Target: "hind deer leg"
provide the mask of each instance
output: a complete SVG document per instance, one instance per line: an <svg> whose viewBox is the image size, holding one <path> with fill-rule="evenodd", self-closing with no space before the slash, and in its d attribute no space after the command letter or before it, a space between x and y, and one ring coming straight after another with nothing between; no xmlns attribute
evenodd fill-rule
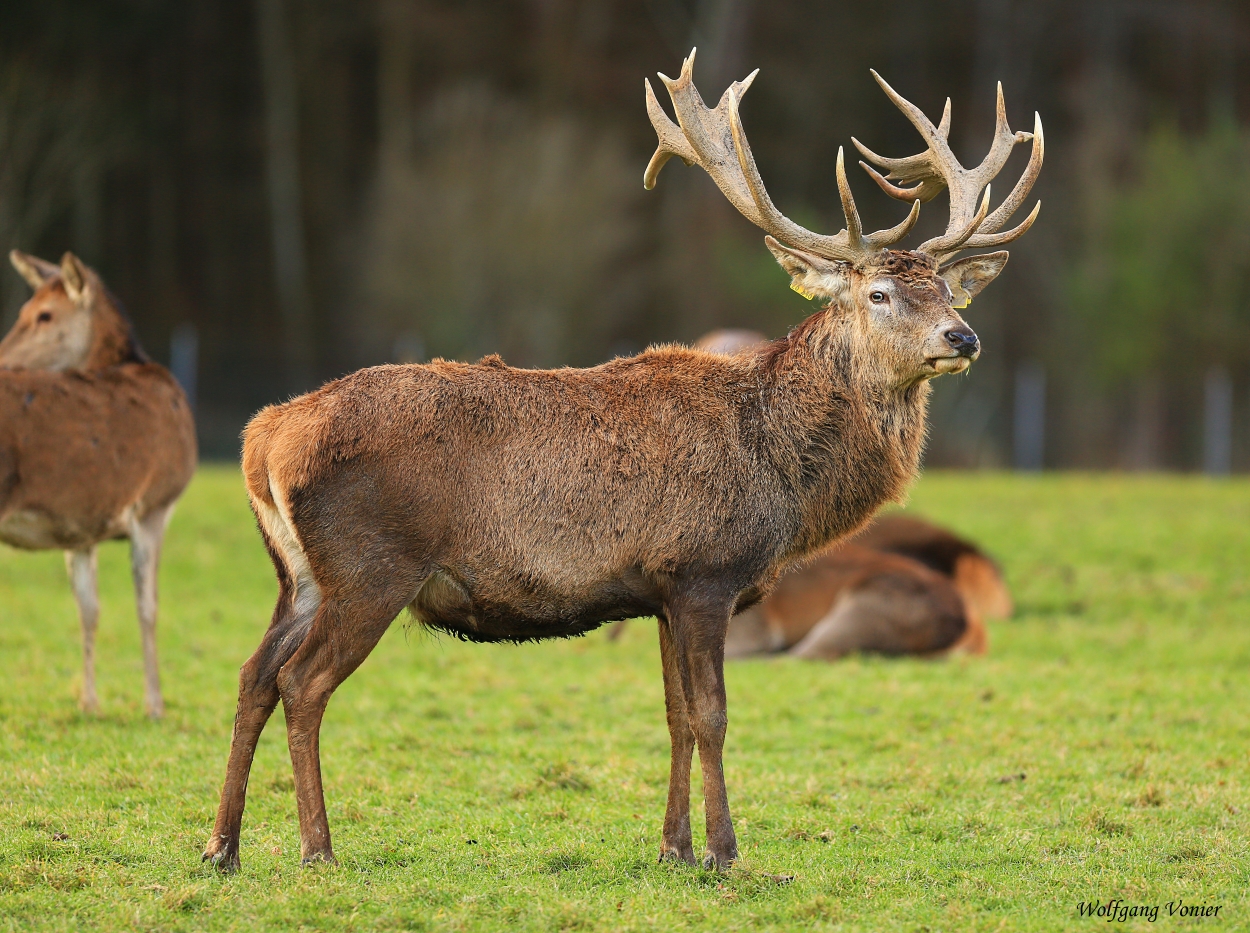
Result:
<svg viewBox="0 0 1250 933"><path fill-rule="evenodd" d="M80 702L81 708L88 713L95 713L98 709L95 675L95 640L99 612L97 582L97 552L94 545L86 549L65 552L66 564L79 611L83 643L83 690Z"/></svg>
<svg viewBox="0 0 1250 933"><path fill-rule="evenodd" d="M157 613L158 609L157 582L161 546L166 525L172 513L172 505L153 512L141 519L133 519L129 532L131 547L132 569L144 659L145 683L145 703L148 715L154 719L162 717L164 708L160 685L156 638Z"/></svg>
<svg viewBox="0 0 1250 933"><path fill-rule="evenodd" d="M240 670L238 702L227 769L214 828L202 857L224 871L238 870L241 827L250 770L259 738L279 699L277 682L279 671L300 646L310 627L319 604L315 583L307 580L296 593L284 571L279 571L280 593L270 626L257 649Z"/></svg>
<svg viewBox="0 0 1250 933"><path fill-rule="evenodd" d="M672 619L683 689L686 698L690 725L698 749L704 789L707 850L703 863L706 868L727 869L738 856L736 838L731 819L723 770L722 756L727 727L727 705L723 672L725 641L730 611L728 606L703 611L689 610L678 614Z"/></svg>
<svg viewBox="0 0 1250 933"><path fill-rule="evenodd" d="M405 588L405 594L393 593L365 599L336 601L327 598L322 604L307 638L279 673L278 682L287 725L288 745L292 763L300 827L302 863L335 862L326 813L319 755L319 732L325 709L334 690L363 662L411 596L412 588Z"/></svg>
<svg viewBox="0 0 1250 933"><path fill-rule="evenodd" d="M660 617L658 623L667 721L670 734L671 750L670 779L659 861L673 860L696 864L693 848L690 818L690 784L692 757L695 740L690 725L686 699L683 690L678 655L667 619Z"/></svg>

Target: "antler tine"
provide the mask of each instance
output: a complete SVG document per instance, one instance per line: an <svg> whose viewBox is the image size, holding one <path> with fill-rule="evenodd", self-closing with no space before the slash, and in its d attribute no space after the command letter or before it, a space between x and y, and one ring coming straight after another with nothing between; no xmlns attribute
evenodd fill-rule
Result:
<svg viewBox="0 0 1250 933"><path fill-rule="evenodd" d="M918 210L918 203L904 222L889 229L864 236L845 173L841 150L838 159L838 184L848 227L832 236L813 233L790 220L773 205L762 181L739 117L738 103L759 70L743 81L730 85L714 110L706 107L694 85L692 75L694 55L693 49L676 81L660 75L672 99L678 123L674 125L657 102L649 82L645 82L648 113L660 141L644 175L644 187L651 188L664 164L674 155L703 168L740 213L778 240L829 259L854 262L900 239L913 227Z"/></svg>
<svg viewBox="0 0 1250 933"><path fill-rule="evenodd" d="M843 211L846 222L846 231L848 235L848 241L852 248L863 249L863 237L862 226L845 171L843 147L839 146L836 162L836 178Z"/></svg>
<svg viewBox="0 0 1250 933"><path fill-rule="evenodd" d="M1036 217L1036 210L1021 225L1005 233L996 232L1020 206L1038 176L1044 151L1040 120L1035 116L1035 133L1012 132L1008 124L1001 82L996 88L996 127L990 151L979 165L972 169L964 169L952 152L948 143L951 107L948 99L939 125L935 127L920 109L897 93L873 70L873 76L887 95L920 133L928 148L918 155L897 159L882 157L855 140L855 145L868 161L888 171L884 176L870 165L860 162L867 172L887 194L898 199L928 201L945 188L950 194L950 219L945 234L922 243L919 249L941 259L962 249L1001 245L1023 234ZM1035 142L1028 168L1001 206L986 218L988 202L978 196L1003 167L1015 145L1031 139ZM913 185L908 187L892 184L891 180Z"/></svg>
<svg viewBox="0 0 1250 933"><path fill-rule="evenodd" d="M1018 210L1028 195L1040 172L1044 157L1044 136L1040 116L1035 112L1035 127L1031 135L1033 144L1028 165L1009 195L978 229L978 235L994 233ZM1018 228L1022 234L1027 227L1022 224L1023 229Z"/></svg>

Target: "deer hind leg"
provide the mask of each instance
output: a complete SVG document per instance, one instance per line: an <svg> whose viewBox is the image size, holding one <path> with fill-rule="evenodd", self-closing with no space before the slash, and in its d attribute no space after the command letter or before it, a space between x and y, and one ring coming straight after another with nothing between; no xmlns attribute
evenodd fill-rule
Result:
<svg viewBox="0 0 1250 933"><path fill-rule="evenodd" d="M739 854L729 808L722 759L724 742L727 730L727 705L723 671L726 635L730 611L729 605L704 609L688 609L670 617L691 730L698 749L704 788L707 851L703 863L706 868L727 869Z"/></svg>
<svg viewBox="0 0 1250 933"><path fill-rule="evenodd" d="M140 519L132 519L129 534L131 545L132 571L144 658L145 702L147 713L153 720L163 716L164 707L160 684L156 637L158 605L158 569L164 532L173 509L171 505L152 512Z"/></svg>
<svg viewBox="0 0 1250 933"><path fill-rule="evenodd" d="M414 586L379 586L375 593L351 599L325 597L307 637L278 674L278 686L284 708L300 826L302 863L335 862L326 813L319 755L319 732L325 709L334 690L365 660L399 612L412 600Z"/></svg>
<svg viewBox="0 0 1250 933"><path fill-rule="evenodd" d="M94 713L99 710L95 679L95 641L99 611L97 581L97 553L95 545L85 549L65 552L67 568L78 607L83 641L83 688L80 704L85 713Z"/></svg>
<svg viewBox="0 0 1250 933"><path fill-rule="evenodd" d="M670 779L659 861L674 860L695 864L690 819L690 784L692 757L695 741L689 718L686 697L683 689L678 654L668 620L661 616L658 622L667 721L670 735L671 749Z"/></svg>
<svg viewBox="0 0 1250 933"><path fill-rule="evenodd" d="M278 674L306 637L321 602L320 592L306 560L283 524L265 521L266 516L262 513L263 534L277 573L280 591L270 625L257 649L240 670L238 701L226 774L214 827L202 857L224 871L238 871L241 828L248 781L258 740L279 700Z"/></svg>

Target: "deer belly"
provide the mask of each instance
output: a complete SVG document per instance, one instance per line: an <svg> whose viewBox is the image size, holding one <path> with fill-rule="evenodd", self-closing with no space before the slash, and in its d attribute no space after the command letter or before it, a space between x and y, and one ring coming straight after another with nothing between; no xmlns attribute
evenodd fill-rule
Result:
<svg viewBox="0 0 1250 933"><path fill-rule="evenodd" d="M92 544L104 537L117 536L93 534L97 530L81 527L64 517L54 516L42 511L27 509L16 509L0 518L0 541L15 547L28 550L73 549Z"/></svg>
<svg viewBox="0 0 1250 933"><path fill-rule="evenodd" d="M423 624L467 640L483 642L536 640L581 635L611 621L656 613L658 608L653 601L634 591L623 582L596 588L593 592L577 595L511 591L507 596L476 591L468 583L440 570L427 579L409 606L410 611Z"/></svg>

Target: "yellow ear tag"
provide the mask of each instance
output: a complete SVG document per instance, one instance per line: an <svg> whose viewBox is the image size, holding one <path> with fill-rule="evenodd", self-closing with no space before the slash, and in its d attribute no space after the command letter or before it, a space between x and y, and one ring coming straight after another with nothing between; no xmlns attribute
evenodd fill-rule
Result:
<svg viewBox="0 0 1250 933"><path fill-rule="evenodd" d="M808 300L812 300L817 296L807 291L800 285L793 280L790 284L790 288L795 292Z"/></svg>
<svg viewBox="0 0 1250 933"><path fill-rule="evenodd" d="M962 303L952 303L952 307L956 309L963 309L967 307L971 304L971 299L965 296L962 301Z"/></svg>

